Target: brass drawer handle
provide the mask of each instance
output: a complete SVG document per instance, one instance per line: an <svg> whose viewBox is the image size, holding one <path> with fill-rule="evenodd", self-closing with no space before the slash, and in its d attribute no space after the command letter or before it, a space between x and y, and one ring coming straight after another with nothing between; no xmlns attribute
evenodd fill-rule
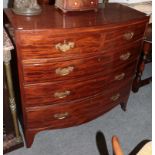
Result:
<svg viewBox="0 0 155 155"><path fill-rule="evenodd" d="M71 92L67 90L66 91L60 92L55 92L54 95L55 98L59 98L59 99L67 97L69 95L70 95Z"/></svg>
<svg viewBox="0 0 155 155"><path fill-rule="evenodd" d="M120 98L120 94L119 93L115 95L110 98L112 101L115 101L119 99Z"/></svg>
<svg viewBox="0 0 155 155"><path fill-rule="evenodd" d="M133 38L134 34L134 32L128 32L123 35L124 39L129 40L131 40Z"/></svg>
<svg viewBox="0 0 155 155"><path fill-rule="evenodd" d="M131 55L131 53L129 52L125 53L127 54L123 54L120 56L120 60L123 60L124 61L129 59Z"/></svg>
<svg viewBox="0 0 155 155"><path fill-rule="evenodd" d="M55 71L56 74L62 76L64 76L70 74L74 69L74 67L72 66L68 66L70 67L62 68L57 68Z"/></svg>
<svg viewBox="0 0 155 155"><path fill-rule="evenodd" d="M56 119L62 120L63 119L67 118L69 114L68 112L63 112L65 113L60 113L54 114L53 118L54 117Z"/></svg>
<svg viewBox="0 0 155 155"><path fill-rule="evenodd" d="M65 52L75 47L75 43L73 42L67 42L65 39L63 43L59 43L55 45L55 48L61 51L61 52Z"/></svg>
<svg viewBox="0 0 155 155"><path fill-rule="evenodd" d="M115 80L120 80L124 79L125 75L125 73L122 73L120 74L116 76L115 75Z"/></svg>

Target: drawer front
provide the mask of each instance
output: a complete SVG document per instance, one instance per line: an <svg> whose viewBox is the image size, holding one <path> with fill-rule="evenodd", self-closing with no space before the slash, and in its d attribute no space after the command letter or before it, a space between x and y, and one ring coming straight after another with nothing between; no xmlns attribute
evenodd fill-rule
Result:
<svg viewBox="0 0 155 155"><path fill-rule="evenodd" d="M43 128L41 127L60 128L69 127L73 125L78 125L88 121L97 117L109 110L116 105L121 102L125 102L128 98L130 90L130 85L128 84L122 87L118 87L118 88L106 93L105 95L100 94L92 98L87 99L82 101L77 101L73 103L67 104L62 104L50 106L39 108L28 108L26 112L27 118L27 127L30 128Z"/></svg>
<svg viewBox="0 0 155 155"><path fill-rule="evenodd" d="M20 49L20 53L22 58L22 60L39 59L44 59L48 58L52 59L55 58L63 60L66 59L70 59L84 57L88 57L88 55L99 53L103 50L105 50L115 48L120 46L121 45L129 44L130 43L137 40L142 39L144 32L146 24L145 23L142 23L138 24L133 24L128 26L124 26L117 28L110 29L106 31L101 29L102 30L97 30L93 32L85 32L73 33L57 35L53 35L53 32L49 30L47 31L22 32L20 36L20 41L19 45Z"/></svg>
<svg viewBox="0 0 155 155"><path fill-rule="evenodd" d="M135 41L143 38L145 30L146 24L147 23L140 23L142 24L137 24L116 29L106 33L105 41L102 43L101 50L104 50L116 48L119 46L128 44ZM105 35L104 33L103 35Z"/></svg>
<svg viewBox="0 0 155 155"><path fill-rule="evenodd" d="M106 56L97 56L89 58L72 60L64 61L58 61L50 63L30 64L23 65L24 79L25 84L30 84L43 82L60 81L65 80L69 80L73 78L80 78L84 76L87 77L96 73L100 72L104 70L107 71L108 65L108 64L107 60L109 59L109 55L104 55ZM101 60L102 57L102 62Z"/></svg>
<svg viewBox="0 0 155 155"><path fill-rule="evenodd" d="M52 58L62 59L66 58L71 59L74 55L76 58L82 55L87 55L95 52L95 53L99 50L100 44L99 40L102 40L100 33L86 33L70 34L63 34L59 36L53 36L51 31L50 30L47 35L46 31L44 32L37 32L33 34L29 33L24 33L23 31L24 34L20 36L20 52L23 60L35 59Z"/></svg>
<svg viewBox="0 0 155 155"><path fill-rule="evenodd" d="M32 107L39 106L50 105L58 103L69 102L73 100L79 99L91 96L101 92L105 93L107 90L113 88L113 87L121 85L121 83L132 79L135 73L135 67L136 63L135 61L133 62L128 64L122 67L120 67L115 70L111 69L110 73L106 75L101 74L103 73L97 74L89 79L86 79L82 80L84 81L71 79L70 81L64 81L57 83L49 83L30 85L26 85L24 88L25 95L24 93L25 102L27 107Z"/></svg>
<svg viewBox="0 0 155 155"><path fill-rule="evenodd" d="M141 42L137 42L131 46L118 49L114 51L108 51L102 54L93 57L80 59L65 61L59 61L51 62L46 59L44 62L37 63L36 61L30 63L23 64L24 82L26 84L31 84L49 82L57 81L68 80L75 78L79 78L84 77L86 78L97 73L102 72L103 75L105 75L109 72L110 68L116 68L120 65L123 65L129 63L134 60L138 57L140 52Z"/></svg>

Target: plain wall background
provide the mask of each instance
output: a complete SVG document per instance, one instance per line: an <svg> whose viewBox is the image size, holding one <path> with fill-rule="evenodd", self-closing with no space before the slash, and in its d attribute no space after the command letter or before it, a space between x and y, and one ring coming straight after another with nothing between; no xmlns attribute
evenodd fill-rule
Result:
<svg viewBox="0 0 155 155"><path fill-rule="evenodd" d="M134 3L141 2L152 1L150 0L109 0L109 2L114 2L127 3ZM8 0L3 0L3 8L6 8L8 4ZM99 0L99 2L102 2L104 0Z"/></svg>

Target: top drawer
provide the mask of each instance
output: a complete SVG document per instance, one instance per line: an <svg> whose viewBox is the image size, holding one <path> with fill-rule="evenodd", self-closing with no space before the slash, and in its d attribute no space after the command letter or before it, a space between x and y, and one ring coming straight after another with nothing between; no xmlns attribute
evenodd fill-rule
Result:
<svg viewBox="0 0 155 155"><path fill-rule="evenodd" d="M58 36L54 36L52 35L52 31L47 31L35 32L30 33L22 32L25 34L21 34L20 39L20 51L23 60L32 59L54 58L63 58L63 61L65 58L69 59L73 57L73 56L77 58L78 57L82 55L87 55L90 53L95 52L95 53L99 50L100 42L99 40L103 40L100 34L95 32L96 33L84 33L72 34L74 33L66 34L61 34Z"/></svg>
<svg viewBox="0 0 155 155"><path fill-rule="evenodd" d="M105 40L102 44L101 46L101 50L108 50L112 48L116 48L120 46L128 44L140 39L142 39L142 38L144 35L146 24L147 23L139 23L141 24L137 24L125 26L124 27L115 29L110 31L106 33Z"/></svg>
<svg viewBox="0 0 155 155"><path fill-rule="evenodd" d="M139 24L134 24L127 26L122 26L118 28L113 28L106 30L102 28L97 30L93 29L95 30L92 32L81 32L81 31L74 33L71 29L71 33L65 34L56 35L52 34L52 30L42 31L21 32L19 45L20 47L20 53L22 57L23 60L34 59L56 58L61 60L84 57L89 55L93 55L102 51L131 43L142 38L144 33L146 23L141 23Z"/></svg>

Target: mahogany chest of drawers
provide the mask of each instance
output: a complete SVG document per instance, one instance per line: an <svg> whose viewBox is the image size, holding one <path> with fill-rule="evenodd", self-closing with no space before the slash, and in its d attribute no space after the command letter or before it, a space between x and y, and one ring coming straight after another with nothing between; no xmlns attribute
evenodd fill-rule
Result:
<svg viewBox="0 0 155 155"><path fill-rule="evenodd" d="M91 120L103 114L119 104L125 111L133 80L135 75L137 63L139 58L142 42L146 27L150 18L142 13L122 5L114 3L110 3L104 7L100 4L97 12L92 11L80 12L70 12L64 15L61 11L59 11L52 6L43 6L43 11L39 16L28 17L16 15L9 9L5 9L5 15L7 16L9 23L13 30L16 49L18 68L21 99L22 111L23 115L24 133L27 147L30 147L37 132L49 129L64 128L82 124Z"/></svg>

